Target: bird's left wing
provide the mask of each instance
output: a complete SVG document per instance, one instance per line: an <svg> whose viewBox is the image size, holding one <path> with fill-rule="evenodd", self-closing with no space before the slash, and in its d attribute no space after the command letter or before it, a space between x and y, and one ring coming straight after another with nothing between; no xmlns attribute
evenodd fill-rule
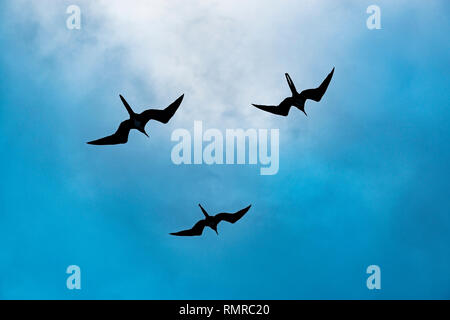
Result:
<svg viewBox="0 0 450 320"><path fill-rule="evenodd" d="M123 144L127 142L128 141L128 137L131 127L131 120L126 120L121 123L119 127L115 133L109 136L103 138L88 142L86 143L93 145L108 145Z"/></svg>
<svg viewBox="0 0 450 320"><path fill-rule="evenodd" d="M285 116L287 116L293 103L293 101L292 97L287 97L289 98L285 98L278 106L266 105L251 104L255 107L261 110L278 115Z"/></svg>
<svg viewBox="0 0 450 320"><path fill-rule="evenodd" d="M180 236L200 236L202 233L205 226L206 226L205 221L206 220L201 220L195 224L191 229L178 232L174 233L170 233L171 235Z"/></svg>
<svg viewBox="0 0 450 320"><path fill-rule="evenodd" d="M141 113L141 115L145 122L146 123L150 120L155 120L161 122L165 124L169 122L169 121L173 116L179 107L184 97L184 93L176 100L171 104L169 106L162 110L152 109L147 110Z"/></svg>
<svg viewBox="0 0 450 320"><path fill-rule="evenodd" d="M250 204L249 206L234 213L221 213L217 214L214 218L218 221L216 222L225 221L230 223L234 223L242 218L249 210L251 206Z"/></svg>

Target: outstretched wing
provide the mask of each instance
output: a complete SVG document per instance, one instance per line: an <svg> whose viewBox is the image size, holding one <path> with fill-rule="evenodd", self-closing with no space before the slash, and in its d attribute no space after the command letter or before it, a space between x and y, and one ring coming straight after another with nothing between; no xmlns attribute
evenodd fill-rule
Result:
<svg viewBox="0 0 450 320"><path fill-rule="evenodd" d="M178 236L200 236L202 233L205 226L206 226L205 221L206 220L201 220L195 224L191 229L178 232L174 233L170 233L171 235Z"/></svg>
<svg viewBox="0 0 450 320"><path fill-rule="evenodd" d="M331 80L334 73L335 68L332 69L332 70L318 88L312 89L308 89L301 92L300 94L305 100L308 99L318 102L319 102L325 93Z"/></svg>
<svg viewBox="0 0 450 320"><path fill-rule="evenodd" d="M234 213L221 213L217 214L214 218L218 224L221 221L225 221L230 223L234 223L239 220L247 213L251 206L250 204L249 206L245 208Z"/></svg>
<svg viewBox="0 0 450 320"><path fill-rule="evenodd" d="M252 105L261 110L275 114L283 116L287 116L291 107L293 103L293 101L292 97L289 97L285 99L277 106L264 105L252 104Z"/></svg>
<svg viewBox="0 0 450 320"><path fill-rule="evenodd" d="M177 100L176 100L166 108L163 110L150 109L143 112L140 115L144 122L146 123L150 120L155 120L161 122L165 124L171 119L179 107L183 99L184 95L183 93Z"/></svg>
<svg viewBox="0 0 450 320"><path fill-rule="evenodd" d="M96 140L88 142L86 143L93 145L108 145L123 144L127 142L128 141L128 137L131 127L131 122L130 120L126 120L121 123L119 127L115 133L109 136Z"/></svg>

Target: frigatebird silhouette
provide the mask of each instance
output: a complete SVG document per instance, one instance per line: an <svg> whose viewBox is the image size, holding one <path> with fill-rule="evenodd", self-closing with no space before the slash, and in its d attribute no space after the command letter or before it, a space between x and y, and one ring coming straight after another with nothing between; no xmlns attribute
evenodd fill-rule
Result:
<svg viewBox="0 0 450 320"><path fill-rule="evenodd" d="M283 116L287 116L292 106L296 107L307 115L304 108L306 100L310 99L314 101L319 102L325 93L327 89L333 75L335 68L332 69L332 70L321 84L320 86L314 89L308 89L298 93L293 82L288 73L285 73L286 78L289 86L293 96L285 98L278 106L267 105L263 105L251 104L254 106L262 110L275 114Z"/></svg>
<svg viewBox="0 0 450 320"><path fill-rule="evenodd" d="M184 94L163 110L152 109L146 110L139 114L135 113L122 95L119 95L121 100L129 114L130 118L122 122L116 132L109 136L96 140L88 142L86 143L93 145L108 145L123 144L127 142L130 130L135 129L143 133L148 137L148 135L145 130L145 127L148 121L155 120L166 124L173 116L182 102Z"/></svg>
<svg viewBox="0 0 450 320"><path fill-rule="evenodd" d="M205 219L198 221L191 229L178 232L174 233L170 233L171 235L180 236L199 236L202 234L204 227L209 227L215 231L218 235L217 226L221 221L225 221L230 223L234 223L243 217L246 212L250 209L251 205L245 208L234 213L220 213L214 216L210 216L203 207L199 203L199 206L205 216Z"/></svg>

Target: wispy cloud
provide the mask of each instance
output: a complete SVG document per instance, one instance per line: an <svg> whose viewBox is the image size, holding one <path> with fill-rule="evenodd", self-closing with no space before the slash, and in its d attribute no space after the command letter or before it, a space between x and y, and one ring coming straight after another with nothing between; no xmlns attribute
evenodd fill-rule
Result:
<svg viewBox="0 0 450 320"><path fill-rule="evenodd" d="M237 119L245 118L246 126L271 126L272 119L256 111L249 105L256 100L276 103L289 93L282 74L288 71L295 74L296 84L313 85L321 80L318 75L325 75L336 62L328 58L336 49L337 42L342 42L339 47L343 46L355 36L342 29L342 21L347 20L346 29L352 25L348 20L355 21L358 17L349 14L349 7L354 7L356 3L338 4L332 1L283 1L275 6L273 1L157 1L90 1L78 1L82 14L82 28L78 31L65 30L66 8L71 2L57 4L46 0L42 1L14 1L15 13L34 23L34 34L31 40L41 57L58 61L58 67L71 83L85 82L106 68L120 70L122 88L135 100L142 103L149 100L145 93L152 92L151 104L160 105L168 103L169 97L175 97L182 92L186 93L186 108L177 118L181 123L201 118L213 127L234 127ZM112 60L114 64L102 64L106 60Z"/></svg>

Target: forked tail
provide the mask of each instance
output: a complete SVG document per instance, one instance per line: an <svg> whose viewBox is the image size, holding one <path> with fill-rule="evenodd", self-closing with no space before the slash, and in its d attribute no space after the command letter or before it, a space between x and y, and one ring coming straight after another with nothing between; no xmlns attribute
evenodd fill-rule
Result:
<svg viewBox="0 0 450 320"><path fill-rule="evenodd" d="M122 95L119 95L121 100L130 116L130 118L134 116L135 114L131 107L130 106L127 102Z"/></svg>
<svg viewBox="0 0 450 320"><path fill-rule="evenodd" d="M285 73L286 78L291 91L293 96L297 95L298 93L293 82L288 73Z"/></svg>
<svg viewBox="0 0 450 320"><path fill-rule="evenodd" d="M201 209L206 218L209 217L208 213L206 211L201 205L200 203L199 206Z"/></svg>

